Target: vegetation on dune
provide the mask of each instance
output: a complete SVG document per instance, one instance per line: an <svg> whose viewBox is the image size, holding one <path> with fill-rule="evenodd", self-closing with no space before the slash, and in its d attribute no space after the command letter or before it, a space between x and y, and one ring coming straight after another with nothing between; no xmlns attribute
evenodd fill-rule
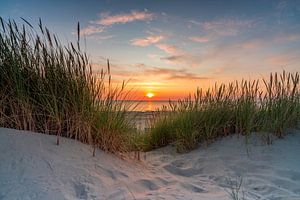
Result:
<svg viewBox="0 0 300 200"><path fill-rule="evenodd" d="M164 146L174 142L179 152L185 152L195 148L202 142L208 144L220 137L235 133L248 135L252 132L260 132L264 142L271 143L274 137L282 138L287 128L295 128L299 124L300 114L300 100L299 73L286 73L284 70L281 74L275 73L271 74L269 79L250 81L243 80L240 82L236 81L228 84L221 84L205 91L199 89L195 94L177 102L170 102L169 108L171 112L162 115L153 121L152 127L151 131L144 136L141 145L144 150L148 150Z"/></svg>
<svg viewBox="0 0 300 200"><path fill-rule="evenodd" d="M130 134L132 128L125 116L126 111L122 101L116 101L124 97L124 85L120 88L112 88L109 67L107 72L101 71L101 73L93 74L90 63L87 56L80 48L80 31L78 23L78 40L76 44L70 43L66 45L62 45L56 36L50 33L40 20L37 32L25 19L23 26L18 26L15 21L10 20L7 22L0 17L0 126L57 135L57 144L59 144L60 136L73 138L111 152L124 151L128 149L128 134Z"/></svg>
<svg viewBox="0 0 300 200"><path fill-rule="evenodd" d="M14 20L6 22L0 17L0 126L57 135L57 144L59 144L61 136L73 138L110 152L121 152L133 150L149 150L175 143L178 151L183 152L189 151L197 147L199 143L209 144L217 138L235 133L247 135L252 132L260 132L265 142L270 143L274 137L283 137L286 129L295 127L299 124L300 110L300 99L299 74L282 72L281 74L271 74L269 79L264 79L252 81L237 81L227 84L216 85L212 88L205 91L199 88L194 95L175 102L170 102L167 112L163 110L157 113L153 120L149 131L142 134L136 134L128 116L123 99L129 94L124 91L125 83L119 88L113 88L111 83L110 68L108 62L108 70L96 74L92 72L90 61L87 56L80 48L80 31L78 23L78 39L76 44L70 43L64 46L59 42L58 38L39 22L38 31L33 28L31 24L24 20L24 25L18 26Z"/></svg>

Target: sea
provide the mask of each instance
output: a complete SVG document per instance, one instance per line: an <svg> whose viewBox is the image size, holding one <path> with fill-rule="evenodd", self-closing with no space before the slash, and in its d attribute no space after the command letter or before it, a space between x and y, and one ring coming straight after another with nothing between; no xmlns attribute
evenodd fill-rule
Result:
<svg viewBox="0 0 300 200"><path fill-rule="evenodd" d="M134 116L134 120L131 120L132 125L134 125L138 130L142 131L146 131L150 127L151 121L155 115L155 111L162 110L163 107L167 107L169 105L169 101L148 101L142 100L140 101L126 100L121 102L125 104L125 107L126 105L128 111L133 111L128 113L128 117L130 117ZM163 109L165 110L163 111L167 110L169 109Z"/></svg>
<svg viewBox="0 0 300 200"><path fill-rule="evenodd" d="M125 105L129 107L129 110L140 112L151 112L159 110L157 109L162 109L163 106L167 106L169 105L169 101L164 101L152 100L144 101L146 100L137 101L131 100L127 100L126 102L125 100Z"/></svg>

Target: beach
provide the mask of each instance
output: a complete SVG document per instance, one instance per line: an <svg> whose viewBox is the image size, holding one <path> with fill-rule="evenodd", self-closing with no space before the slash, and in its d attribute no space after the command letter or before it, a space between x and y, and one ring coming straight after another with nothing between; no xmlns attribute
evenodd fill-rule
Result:
<svg viewBox="0 0 300 200"><path fill-rule="evenodd" d="M41 2L15 0L10 2L0 2L0 200L189 200L300 200L300 50L300 1L293 0L263 1L172 1L97 1L79 2L57 1Z"/></svg>
<svg viewBox="0 0 300 200"><path fill-rule="evenodd" d="M94 158L92 154L92 147L70 139L62 138L60 146L55 145L55 136L3 128L0 128L0 199L6 200L11 199L140 199L220 199L229 200L233 199L232 194L237 194L240 199L261 199L272 200L276 199L289 200L300 199L300 158L298 154L300 150L300 136L299 131L293 130L285 138L274 141L273 145L262 145L255 135L246 146L244 137L235 135L223 138L208 146L201 146L195 150L185 154L178 154L171 145L164 148L141 154L141 161L137 161L129 154L121 157L97 150Z"/></svg>

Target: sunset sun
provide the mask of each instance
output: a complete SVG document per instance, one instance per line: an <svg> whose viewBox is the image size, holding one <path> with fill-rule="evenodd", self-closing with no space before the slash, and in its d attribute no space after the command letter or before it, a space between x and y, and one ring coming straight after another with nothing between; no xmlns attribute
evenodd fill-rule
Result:
<svg viewBox="0 0 300 200"><path fill-rule="evenodd" d="M154 93L150 92L149 91L146 95L146 97L151 98L155 96Z"/></svg>

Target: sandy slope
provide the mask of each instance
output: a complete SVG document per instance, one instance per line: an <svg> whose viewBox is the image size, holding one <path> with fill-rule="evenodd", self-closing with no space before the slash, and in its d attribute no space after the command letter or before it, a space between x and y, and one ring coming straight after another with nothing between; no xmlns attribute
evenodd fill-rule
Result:
<svg viewBox="0 0 300 200"><path fill-rule="evenodd" d="M258 143L245 146L244 141L235 137L229 137L221 140L206 148L200 148L187 154L176 154L171 147L165 148L148 153L145 161L139 163L123 160L97 150L96 157L92 157L91 147L72 140L63 139L61 146L55 146L55 136L51 136L0 128L0 199L125 199L230 199L230 188L235 186L234 182L243 177L242 188L246 199L282 199L287 200L300 199L300 133L292 134L281 140L276 141L273 146L262 146Z"/></svg>

